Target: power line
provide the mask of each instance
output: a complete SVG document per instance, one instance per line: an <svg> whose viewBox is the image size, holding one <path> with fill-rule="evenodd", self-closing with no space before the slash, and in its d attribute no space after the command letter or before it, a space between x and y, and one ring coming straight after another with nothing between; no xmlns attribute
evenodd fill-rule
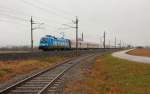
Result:
<svg viewBox="0 0 150 94"><path fill-rule="evenodd" d="M30 22L28 20L21 18L20 18L16 16L9 15L1 14L0 12L0 15L8 16L6 17L9 18L17 20L24 22Z"/></svg>
<svg viewBox="0 0 150 94"><path fill-rule="evenodd" d="M3 16L7 16L6 18L9 16L9 19L10 17L13 17L13 18L10 19L17 19L17 20L21 20L22 21L23 20L23 21L29 21L25 19L16 16L13 16L9 14L3 13L0 12ZM44 20L51 23L52 22L50 19L46 19L46 18L40 18L40 17L33 16L35 18L39 20ZM58 24L58 22L55 21L53 21L53 23L57 23ZM8 13L8 11L11 11L11 10L8 10L7 13ZM59 24L62 24L62 23L59 23ZM6 12L6 11L3 11ZM51 27L52 27L52 24ZM14 18L14 17L16 17ZM48 24L50 24L48 23ZM10 13L10 12L9 12Z"/></svg>
<svg viewBox="0 0 150 94"><path fill-rule="evenodd" d="M27 4L33 7L37 8L41 10L46 11L46 13L53 14L57 16L61 17L67 20L73 20L71 19L70 19L64 16L62 16L53 11L50 11L50 10L39 6L27 1L23 0L20 1L25 2L23 3Z"/></svg>
<svg viewBox="0 0 150 94"><path fill-rule="evenodd" d="M43 20L50 23L49 24L51 23L54 24L54 23L59 24L63 24L61 23L47 18L34 16L33 17L38 20Z"/></svg>
<svg viewBox="0 0 150 94"><path fill-rule="evenodd" d="M21 16L31 16L29 15L28 15L25 13L21 11L16 11L17 9L10 8L12 9L8 8L0 7L0 10L4 12L10 13L14 14L13 13L17 14L16 13L23 15Z"/></svg>
<svg viewBox="0 0 150 94"><path fill-rule="evenodd" d="M10 18L11 17L12 19L22 20L22 21L27 21L27 19L26 19L16 16L16 13L14 14L12 12L14 12L13 10L9 10L10 9L0 8L2 10L0 12L1 15L6 16ZM11 13L11 14L10 14Z"/></svg>
<svg viewBox="0 0 150 94"><path fill-rule="evenodd" d="M58 27L53 26L50 24L45 23L44 25L46 25L52 28L53 28L57 29Z"/></svg>
<svg viewBox="0 0 150 94"><path fill-rule="evenodd" d="M103 35L104 39L103 44L105 50L106 46L106 32L104 30L104 37Z"/></svg>
<svg viewBox="0 0 150 94"><path fill-rule="evenodd" d="M23 23L20 24L21 21L19 21L19 23L15 21L13 21L9 19L0 19L1 22L13 23L14 25L14 23L19 25L19 28L21 25L21 29L22 29L26 30L22 27L28 27L30 25Z"/></svg>
<svg viewBox="0 0 150 94"><path fill-rule="evenodd" d="M52 22L57 24L59 24L57 23L62 24L62 23L57 22L53 20L53 21L50 19L42 17L32 16L35 18L39 20L44 20L50 22ZM18 12L10 9L1 8L0 6L1 13L3 10L3 12L10 13L14 12L16 14ZM31 15L27 15L24 13L22 13L23 17L25 14L25 16L29 16ZM21 13L20 11L19 14Z"/></svg>
<svg viewBox="0 0 150 94"><path fill-rule="evenodd" d="M33 1L38 2L41 4L39 5L43 4L45 6L49 6L47 7L48 9L52 8L50 9L58 11L66 15L67 17L67 15L70 16L74 17L76 16L72 15L73 14L69 12L64 10L53 7L39 0L34 1L36 0Z"/></svg>
<svg viewBox="0 0 150 94"><path fill-rule="evenodd" d="M45 20L46 22L50 22L48 23L49 24L49 23L63 24L56 21L54 21L54 20L52 21L52 20L44 17L37 17L37 16L33 16L35 18L39 20ZM2 8L0 7L0 10L2 10L3 12L10 13L14 12L16 15L17 11L15 11L11 9L8 9L8 8ZM29 15L26 14L22 12L19 12L19 14L22 14L22 15L27 15L28 17ZM20 18L20 17L15 16L15 19L16 17L19 18L17 20L19 19L20 20L20 19L23 20L23 18ZM10 14L9 14L9 17L10 17ZM13 19L14 19L14 16L13 16ZM8 14L7 14L8 15ZM12 14L11 14L12 15ZM13 14L14 15L14 14ZM6 16L6 15L5 15ZM12 17L12 16L11 17Z"/></svg>
<svg viewBox="0 0 150 94"><path fill-rule="evenodd" d="M9 18L22 21L27 22L29 22L29 20L22 18L12 15L6 14L0 12L0 15L2 15L8 18Z"/></svg>
<svg viewBox="0 0 150 94"><path fill-rule="evenodd" d="M21 21L20 20L18 24L18 21L13 21L9 19L0 19L1 22L13 23L21 25L20 24ZM23 23L21 23L23 27L24 25L29 26L27 24Z"/></svg>

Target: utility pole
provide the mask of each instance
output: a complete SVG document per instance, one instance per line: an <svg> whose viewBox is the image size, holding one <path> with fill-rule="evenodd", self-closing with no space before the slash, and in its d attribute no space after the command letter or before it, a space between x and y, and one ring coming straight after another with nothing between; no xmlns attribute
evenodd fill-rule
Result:
<svg viewBox="0 0 150 94"><path fill-rule="evenodd" d="M103 44L104 50L106 48L106 44L105 43L106 35L104 30L104 40Z"/></svg>
<svg viewBox="0 0 150 94"><path fill-rule="evenodd" d="M99 42L99 48L101 48L101 42L102 44L101 35L100 37L100 42L99 40L100 44Z"/></svg>
<svg viewBox="0 0 150 94"><path fill-rule="evenodd" d="M76 55L78 55L78 30L79 26L78 25L79 21L77 16L76 15L76 20L71 22L73 22L74 25L75 23L75 26L71 26L66 24L62 24L70 28L75 28L76 30L76 49L75 47L76 51Z"/></svg>
<svg viewBox="0 0 150 94"><path fill-rule="evenodd" d="M31 50L33 53L33 42L34 44L33 37L33 30L39 29L40 28L40 24L41 25L45 23L35 23L33 20L32 15L31 17L31 21L30 19L31 27ZM33 24L38 24L39 26L38 27L34 28L33 29Z"/></svg>
<svg viewBox="0 0 150 94"><path fill-rule="evenodd" d="M109 48L111 48L110 41L109 39Z"/></svg>
<svg viewBox="0 0 150 94"><path fill-rule="evenodd" d="M100 36L100 41L99 48L103 48L103 36Z"/></svg>
<svg viewBox="0 0 150 94"><path fill-rule="evenodd" d="M122 44L120 39L120 48L122 48Z"/></svg>
<svg viewBox="0 0 150 94"><path fill-rule="evenodd" d="M76 23L75 21L76 27L76 55L78 55L78 17L76 15Z"/></svg>
<svg viewBox="0 0 150 94"><path fill-rule="evenodd" d="M122 41L122 48L124 48L124 41Z"/></svg>
<svg viewBox="0 0 150 94"><path fill-rule="evenodd" d="M115 48L117 48L116 45L117 44L116 41L116 36L115 39Z"/></svg>
<svg viewBox="0 0 150 94"><path fill-rule="evenodd" d="M33 53L33 20L31 15L31 21L30 19L31 25L31 50Z"/></svg>
<svg viewBox="0 0 150 94"><path fill-rule="evenodd" d="M84 36L82 31L82 41L84 41Z"/></svg>

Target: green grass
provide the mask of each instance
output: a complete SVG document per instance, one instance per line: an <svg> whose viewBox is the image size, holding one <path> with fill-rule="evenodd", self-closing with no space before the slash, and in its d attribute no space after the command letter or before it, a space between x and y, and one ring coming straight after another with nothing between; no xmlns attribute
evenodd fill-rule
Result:
<svg viewBox="0 0 150 94"><path fill-rule="evenodd" d="M105 55L103 59L104 59L104 63L105 71L106 72L105 76L107 76L107 80L106 80L109 85L117 85L118 87L121 91L121 93L119 94L150 94L150 64L145 64L133 62L116 58L115 58L110 55Z"/></svg>
<svg viewBox="0 0 150 94"><path fill-rule="evenodd" d="M67 94L71 94L73 91L73 94L77 94L77 92L82 92L83 90L85 94L150 94L150 64L146 64L133 62L116 58L113 57L109 54L105 54L105 55L98 57L97 56L96 62L93 67L92 69L87 72L84 73L85 77L83 80L71 82L71 84L69 83L67 87L66 92L69 90Z"/></svg>

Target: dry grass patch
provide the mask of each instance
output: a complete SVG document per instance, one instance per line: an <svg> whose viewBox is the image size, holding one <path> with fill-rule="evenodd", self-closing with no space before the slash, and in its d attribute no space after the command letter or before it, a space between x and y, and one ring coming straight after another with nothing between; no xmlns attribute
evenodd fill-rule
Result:
<svg viewBox="0 0 150 94"><path fill-rule="evenodd" d="M110 55L104 55L106 56L98 57L94 66L93 69L92 69L85 73L85 77L83 80L77 81L72 82L68 84L66 90L66 94L150 94L150 65L148 64L144 64L132 62L115 58Z"/></svg>
<svg viewBox="0 0 150 94"><path fill-rule="evenodd" d="M147 56L150 57L150 48L140 48L142 49L138 49L132 50L128 52L127 53L131 55L143 56Z"/></svg>
<svg viewBox="0 0 150 94"><path fill-rule="evenodd" d="M65 57L56 56L54 57L50 57L42 58L35 60L26 60L14 61L10 61L0 62L0 83L2 83L8 80L13 78L14 77L18 75L20 75L32 72L32 71L42 69L49 67L51 67L55 65L61 61L65 59Z"/></svg>

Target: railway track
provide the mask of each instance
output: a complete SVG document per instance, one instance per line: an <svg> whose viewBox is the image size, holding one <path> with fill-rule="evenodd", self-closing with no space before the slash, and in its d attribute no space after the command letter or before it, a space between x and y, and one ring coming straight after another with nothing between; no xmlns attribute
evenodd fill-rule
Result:
<svg viewBox="0 0 150 94"><path fill-rule="evenodd" d="M66 51L52 51L44 52L40 51L34 52L17 52L19 53L15 52L9 53L5 52L5 53L0 52L0 61L16 60L24 60L31 59L35 59L43 57L54 56L68 56L73 55L71 56L75 55L75 51L73 50L68 50ZM83 50L79 50L80 54L94 53L97 52L111 51L120 50L118 49L112 49L114 48L109 49L105 49L102 48L100 49Z"/></svg>
<svg viewBox="0 0 150 94"><path fill-rule="evenodd" d="M61 86L60 83L62 83L63 75L79 62L89 57L94 56L92 55L84 55L86 56L81 56L77 58L74 60L70 60L63 63L51 69L46 69L46 70L36 74L21 81L5 89L0 91L0 94L57 94L59 93L55 93L53 92L57 91L57 87Z"/></svg>

